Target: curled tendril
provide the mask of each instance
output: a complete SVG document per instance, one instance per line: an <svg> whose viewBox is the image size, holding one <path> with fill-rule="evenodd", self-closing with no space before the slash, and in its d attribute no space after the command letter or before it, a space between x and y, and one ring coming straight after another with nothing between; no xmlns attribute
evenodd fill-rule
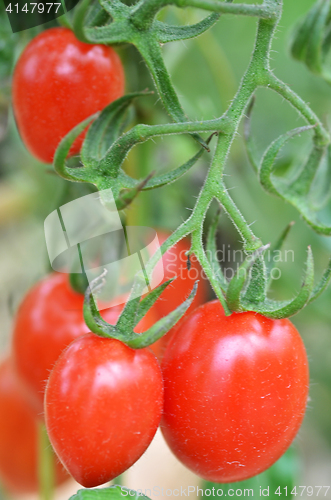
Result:
<svg viewBox="0 0 331 500"><path fill-rule="evenodd" d="M144 286L141 281L139 275L137 275L131 294L116 324L112 325L106 322L101 316L97 307L93 296L103 285L105 273L97 277L87 289L85 294L84 307L84 319L90 330L100 336L117 339L129 346L136 349L144 348L154 343L163 336L180 320L192 303L197 290L198 282L195 283L192 290L187 299L183 302L174 310L151 326L149 329L140 334L134 332L135 327L148 310L156 301L167 287L173 280L173 278L158 286L143 299L139 296L132 298Z"/></svg>
<svg viewBox="0 0 331 500"><path fill-rule="evenodd" d="M295 178L289 181L285 178L275 177L273 174L276 167L275 163L278 155L283 146L292 138L303 133L314 129L315 127L311 125L297 128L286 133L277 138L267 149L264 154L259 165L256 159L253 143L250 132L250 118L254 102L252 99L247 115L245 125L245 139L249 158L263 188L269 193L280 198L294 206L299 212L308 225L314 229L318 234L329 236L331 235L331 227L324 224L318 219L318 211L330 200L331 196L330 182L331 176L331 155L330 146L321 146L314 144L306 162L296 174ZM324 158L326 159L326 167L323 174L320 167ZM321 187L316 198L316 183L320 182Z"/></svg>
<svg viewBox="0 0 331 500"><path fill-rule="evenodd" d="M281 319L295 315L308 303L316 299L327 287L331 279L331 260L319 283L314 288L314 268L312 252L308 246L306 265L306 270L300 290L293 299L286 301L280 301L272 300L267 297L267 292L272 280L273 260L266 266L263 254L271 245L264 245L248 255L229 282L225 279L217 259L215 237L220 214L218 213L210 225L207 241L207 248L210 262L214 269L214 273L219 277L219 282L226 297L227 304L231 311L237 312L252 311L258 312L271 319ZM294 223L290 223L285 229L270 250L271 255L282 247Z"/></svg>

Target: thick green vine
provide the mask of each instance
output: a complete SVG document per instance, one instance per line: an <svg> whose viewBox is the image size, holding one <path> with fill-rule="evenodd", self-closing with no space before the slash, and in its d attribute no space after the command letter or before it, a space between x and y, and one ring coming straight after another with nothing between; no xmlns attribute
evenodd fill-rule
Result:
<svg viewBox="0 0 331 500"><path fill-rule="evenodd" d="M270 52L273 38L282 13L282 0L265 0L261 5L235 4L231 1L209 0L141 0L131 7L118 0L100 0L100 5L84 0L73 17L73 25L76 35L85 42L110 44L131 43L138 49L152 75L156 89L173 123L152 126L139 124L123 134L124 115L127 108L138 94L128 95L114 102L97 117L92 117L71 131L60 144L53 165L60 176L72 181L94 183L100 191L110 187L114 194L118 209L123 209L142 191L163 186L176 180L188 171L205 150L209 151L208 142L198 134L212 133L217 135L215 150L211 158L209 170L191 215L161 246L162 255L184 237L191 235L191 253L195 254L227 314L233 311L255 311L272 318L284 318L295 314L325 289L331 277L331 263L319 284L314 289L314 269L312 252L308 249L305 277L298 295L290 301L272 301L266 297L271 275L263 259L264 245L255 235L229 194L223 179L224 170L231 146L243 117L252 112L255 92L260 87L271 89L287 100L307 122L307 126L290 132L279 138L268 148L259 165L253 153L248 115L245 132L251 158L261 184L270 193L292 204L315 231L324 235L331 235L331 228L319 222L314 204L309 199L312 184L317 174L319 166L330 146L330 135L311 108L284 83L277 78L270 68ZM257 35L252 56L239 88L227 111L218 119L202 121L189 121L181 107L163 60L161 44L200 35L218 21L220 14L232 14L258 17ZM161 176L149 176L145 179L135 180L128 176L122 168L125 157L134 146L155 136L184 133L192 135L202 147L192 159L168 174ZM214 240L218 220L212 224L205 247L202 240L203 226L206 213L213 200L217 201L235 225L242 239L247 258L230 282L225 279L217 261ZM181 307L159 323L139 341L133 333L134 320L140 318L147 302L136 300L129 301L116 327L105 325L98 315L89 289L84 312L88 325L94 331L119 338L136 347L142 347L158 338L188 307L193 296ZM312 151L306 163L298 173L294 182L276 181L272 176L274 162L281 147L295 134L312 132ZM156 19L158 12L169 4L181 8L194 7L212 12L207 18L191 26L170 26ZM66 157L73 142L91 120L95 120L88 131L81 154L83 168L70 169L66 164ZM145 268L150 278L159 257L153 256ZM146 281L137 275L134 291L142 291ZM161 292L160 287L152 297L154 302ZM278 245L282 243L288 231L285 232ZM328 189L325 200L331 195Z"/></svg>

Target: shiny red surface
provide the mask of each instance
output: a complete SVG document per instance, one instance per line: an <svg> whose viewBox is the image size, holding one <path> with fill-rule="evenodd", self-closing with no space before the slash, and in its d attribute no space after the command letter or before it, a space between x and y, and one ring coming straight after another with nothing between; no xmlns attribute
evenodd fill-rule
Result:
<svg viewBox="0 0 331 500"><path fill-rule="evenodd" d="M62 354L50 375L45 395L45 417L46 425L51 442L61 461L76 480L85 487L91 487L103 484L119 475L136 462L149 445L159 425L163 404L163 386L161 370L155 356L147 349L133 350L117 340L100 338L92 334L88 334L73 342Z"/></svg>
<svg viewBox="0 0 331 500"><path fill-rule="evenodd" d="M32 405L38 414L43 414L44 389L50 372L61 353L73 340L90 331L83 320L83 306L84 296L71 290L67 274L53 273L39 282L28 292L20 306L15 319L13 338L13 355L16 369L30 397ZM107 322L115 325L124 304L100 312ZM157 319L155 313L149 312L137 326L136 331L141 332L149 328ZM153 348L157 355L160 344Z"/></svg>
<svg viewBox="0 0 331 500"><path fill-rule="evenodd" d="M16 378L10 359L5 359L0 365L0 481L7 490L12 493L29 493L38 491L38 423L26 402L23 394ZM69 477L67 473L57 460L56 465L56 480L57 484L61 483Z"/></svg>
<svg viewBox="0 0 331 500"><path fill-rule="evenodd" d="M200 307L188 317L172 339L165 353L162 365L165 388L165 402L162 429L166 441L177 458L185 465L201 477L214 482L231 482L243 480L262 472L274 463L287 449L296 435L303 419L307 402L309 378L307 357L304 345L298 332L289 320L272 320L255 313L234 313L226 318L219 301L212 301Z"/></svg>
<svg viewBox="0 0 331 500"><path fill-rule="evenodd" d="M77 124L124 94L124 74L121 62L117 54L110 46L86 44L78 41L71 30L58 27L45 30L31 41L20 56L14 72L13 81L13 106L17 125L23 141L30 152L41 161L48 163L52 162L55 151L61 139ZM80 135L71 149L71 154L79 153L84 135Z"/></svg>

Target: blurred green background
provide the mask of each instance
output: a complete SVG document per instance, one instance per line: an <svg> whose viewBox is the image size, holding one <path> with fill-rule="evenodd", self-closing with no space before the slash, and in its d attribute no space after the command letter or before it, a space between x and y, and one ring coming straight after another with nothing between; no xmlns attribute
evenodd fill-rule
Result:
<svg viewBox="0 0 331 500"><path fill-rule="evenodd" d="M43 219L67 199L82 196L87 188L77 184L69 184L54 175L51 166L38 163L25 149L17 132L10 105L10 82L14 62L28 40L47 25L12 35L1 3L0 24L0 261L1 279L0 302L1 325L1 348L6 351L10 342L11 317L27 288L49 270L43 234ZM197 39L168 44L164 48L165 60L187 115L193 119L211 119L225 111L236 91L251 55L256 31L256 19L224 15L216 26ZM230 193L257 235L266 243L274 241L290 221L296 221L285 246L293 251L294 259L280 264L282 274L272 290L272 296L288 299L300 288L307 246L312 245L318 278L326 266L331 252L331 239L315 235L304 223L293 208L266 194L258 183L246 156L242 127L232 149L226 170L226 183L231 189ZM303 337L309 355L311 376L310 401L304 423L294 446L301 458L299 477L305 480L299 484L313 485L329 484L331 477L331 287L323 296L292 319ZM306 67L292 59L289 53L289 44L294 26L313 4L313 0L284 0L284 13L273 45L272 66L277 76L287 83L309 104L326 125L331 120L331 89L329 85L309 73ZM202 184L208 167L208 153L188 174L176 183L156 191L142 194L126 211L130 223L174 229L187 217ZM142 177L153 170L164 171L178 166L194 154L197 145L188 137L158 138L134 149L127 159L126 168L133 176ZM259 157L270 142L286 131L304 124L296 112L278 95L264 89L258 91L252 122L253 135ZM125 66L128 92L154 87L141 59L133 47L125 46L118 49ZM169 121L157 97L153 95L138 102L134 120L152 123ZM283 151L279 161L284 170L293 163L303 162L309 150L309 133L292 141ZM163 19L176 23L192 23L204 15L198 10L169 8L160 14ZM240 241L235 229L224 214L219 228L219 243L240 249ZM331 205L324 212L325 221L331 224Z"/></svg>

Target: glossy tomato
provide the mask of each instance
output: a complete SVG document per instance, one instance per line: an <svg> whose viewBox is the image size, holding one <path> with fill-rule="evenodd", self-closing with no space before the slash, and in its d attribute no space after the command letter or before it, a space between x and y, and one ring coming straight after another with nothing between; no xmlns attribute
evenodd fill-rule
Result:
<svg viewBox="0 0 331 500"><path fill-rule="evenodd" d="M59 273L53 273L36 284L26 295L16 315L13 338L13 356L17 372L25 385L31 399L31 403L37 413L42 414L43 410L44 389L50 372L56 361L62 352L73 340L90 331L83 320L83 305L84 297L71 289L69 282L68 275ZM123 308L123 304L101 311L102 315L107 322L115 324ZM149 328L157 319L155 313L149 312L136 327L136 331L139 333ZM158 345L155 352L157 354Z"/></svg>
<svg viewBox="0 0 331 500"><path fill-rule="evenodd" d="M124 93L124 74L121 62L117 54L110 46L86 44L78 41L71 30L58 27L43 31L29 43L18 60L13 77L13 106L17 125L23 141L30 152L42 162L52 163L55 151L61 139L76 125L89 116L102 109ZM79 152L83 139L83 133L75 142L70 152L74 154Z"/></svg>
<svg viewBox="0 0 331 500"><path fill-rule="evenodd" d="M198 475L210 481L226 483L244 480L263 471L273 464L287 449L296 435L304 416L307 401L309 380L307 356L304 345L296 329L289 320L272 320L253 312L235 313L226 318L219 301L212 301L198 308L183 322L167 348L162 365L165 388L165 402L162 428L165 439L177 458Z"/></svg>
<svg viewBox="0 0 331 500"><path fill-rule="evenodd" d="M29 407L26 403L25 398L17 379L10 359L5 359L0 365L0 481L9 492L16 493L28 493L38 491L39 484L38 479L38 425L39 425ZM67 473L59 462L56 460L56 480L57 484L61 483L69 477Z"/></svg>
<svg viewBox="0 0 331 500"><path fill-rule="evenodd" d="M147 349L133 350L117 340L101 338L93 334L88 334L75 340L61 355L50 375L45 394L45 422L51 442L61 461L76 480L85 487L93 487L111 480L129 468L144 452L150 443L159 425L163 404L163 384L161 371L155 356Z"/></svg>

